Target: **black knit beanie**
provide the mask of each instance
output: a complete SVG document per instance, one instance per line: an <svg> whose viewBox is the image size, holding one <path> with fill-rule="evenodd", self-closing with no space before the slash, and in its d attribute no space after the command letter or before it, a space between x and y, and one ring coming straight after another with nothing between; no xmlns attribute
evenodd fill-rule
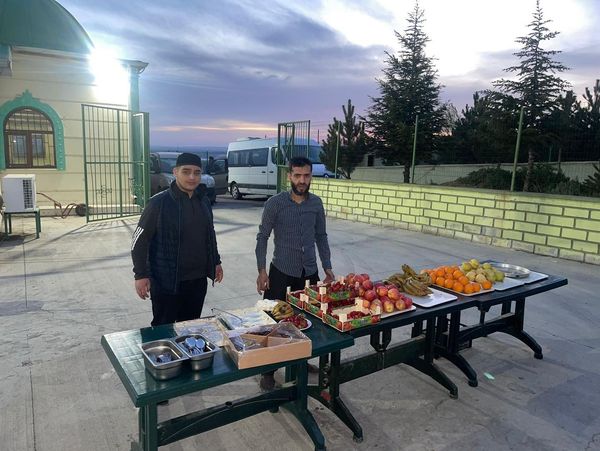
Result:
<svg viewBox="0 0 600 451"><path fill-rule="evenodd" d="M198 155L190 153L181 153L177 158L175 167L177 167L185 165L193 165L202 168L202 163L200 158Z"/></svg>

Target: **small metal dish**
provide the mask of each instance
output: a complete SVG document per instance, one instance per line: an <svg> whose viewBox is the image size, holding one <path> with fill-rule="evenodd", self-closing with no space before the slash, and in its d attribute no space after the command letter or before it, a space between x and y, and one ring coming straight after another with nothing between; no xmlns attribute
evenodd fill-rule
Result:
<svg viewBox="0 0 600 451"><path fill-rule="evenodd" d="M491 263L492 267L501 271L505 274L506 277L519 279L526 278L530 275L530 270L526 268L520 266L504 263L499 263L493 262L495 263Z"/></svg>
<svg viewBox="0 0 600 451"><path fill-rule="evenodd" d="M161 380L165 380L173 378L177 376L181 373L183 365L183 361L189 359L174 342L167 339L163 339L141 344L140 346L144 357L145 366L155 379Z"/></svg>
<svg viewBox="0 0 600 451"><path fill-rule="evenodd" d="M203 370L212 366L214 359L214 354L218 351L218 347L199 334L187 334L175 337L174 341L189 361L191 366L191 369L195 371ZM199 341L201 340L204 344L202 352L196 353L186 347L185 340L188 338L193 338Z"/></svg>

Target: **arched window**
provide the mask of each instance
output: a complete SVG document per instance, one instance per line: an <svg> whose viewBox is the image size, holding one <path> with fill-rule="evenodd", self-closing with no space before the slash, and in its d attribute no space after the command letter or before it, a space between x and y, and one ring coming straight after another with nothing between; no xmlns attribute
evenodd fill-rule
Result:
<svg viewBox="0 0 600 451"><path fill-rule="evenodd" d="M14 110L7 115L3 125L5 150L6 168L56 168L56 159L54 131L52 122L44 112L33 108L25 107Z"/></svg>

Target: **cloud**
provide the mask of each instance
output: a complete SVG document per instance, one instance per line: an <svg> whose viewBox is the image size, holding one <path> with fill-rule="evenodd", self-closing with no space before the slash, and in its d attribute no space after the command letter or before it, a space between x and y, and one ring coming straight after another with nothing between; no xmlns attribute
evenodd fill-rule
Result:
<svg viewBox="0 0 600 451"><path fill-rule="evenodd" d="M408 13L415 3L392 0L305 0L296 3L279 0L161 1L121 0L59 0L85 28L97 46L109 46L123 58L147 61L149 65L140 78L141 107L150 113L152 139L168 140L178 133L195 144L204 144L203 139L226 140L234 133L252 130L237 127L271 127L282 121L309 119L323 129L334 116L341 117L341 107L350 97L361 115L370 104L369 96L379 95L375 79L381 76L386 51L399 50L393 30L404 32ZM425 30L431 39L426 51L435 61L443 85L442 100L450 100L460 108L471 102L473 91L490 88L492 80L508 76L502 69L518 62L512 53L518 50L515 38L525 34L535 3L509 0L491 16L485 2L419 0L425 12ZM567 6L559 0L541 0L546 17L555 21L549 25L565 31L557 38L555 48L565 50L557 58L573 69L564 75L575 86L591 86L598 75L599 37L592 19L600 13L600 4L595 0L574 0Z"/></svg>

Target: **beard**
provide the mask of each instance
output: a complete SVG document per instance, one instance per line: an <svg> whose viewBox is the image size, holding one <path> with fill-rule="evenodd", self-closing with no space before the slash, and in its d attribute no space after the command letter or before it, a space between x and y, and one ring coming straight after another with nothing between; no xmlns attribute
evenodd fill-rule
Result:
<svg viewBox="0 0 600 451"><path fill-rule="evenodd" d="M310 185L310 183L302 185L298 184L294 184L294 183L290 181L291 187L293 193L299 196L307 196L309 191Z"/></svg>

